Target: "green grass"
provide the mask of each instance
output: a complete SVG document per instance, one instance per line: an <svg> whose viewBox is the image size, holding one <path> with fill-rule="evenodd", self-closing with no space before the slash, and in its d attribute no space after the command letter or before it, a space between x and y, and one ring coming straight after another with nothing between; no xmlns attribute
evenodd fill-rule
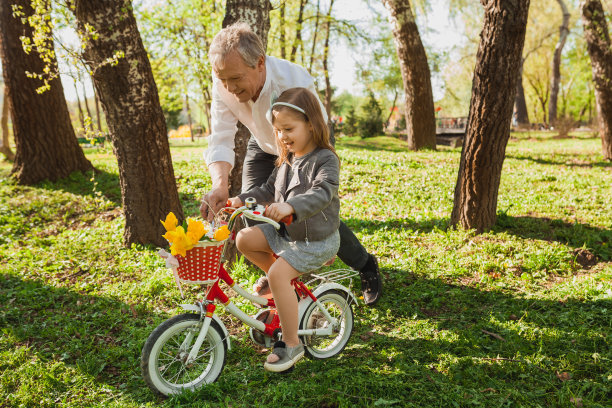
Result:
<svg viewBox="0 0 612 408"><path fill-rule="evenodd" d="M324 361L302 360L291 374L280 376L265 372L262 366L267 352L251 344L245 328L225 315L221 316L230 330L233 347L219 381L195 393L169 399L159 399L148 390L140 376L139 361L142 345L153 328L180 310L181 297L153 247L121 248L123 220L115 159L109 149L87 149L87 156L100 171L94 176L76 174L60 182L28 187L14 185L8 177L10 165L0 163L0 405L29 407L140 406L324 407L385 406L495 407L514 406L606 407L612 405L612 255L611 164L602 161L600 140L583 133L567 139L555 139L548 133L513 134L508 146L499 194L498 221L492 231L481 235L448 227L461 150L442 147L437 151L407 152L399 139L384 137L370 139L342 138L337 144L342 163L342 217L370 251L378 256L385 280L385 296L375 308L357 306L355 332L341 356ZM211 184L201 158L206 142L171 141L175 170L186 215L197 214L197 199ZM242 265L233 275L243 283L252 282L259 273ZM197 295L189 288L189 301Z"/></svg>

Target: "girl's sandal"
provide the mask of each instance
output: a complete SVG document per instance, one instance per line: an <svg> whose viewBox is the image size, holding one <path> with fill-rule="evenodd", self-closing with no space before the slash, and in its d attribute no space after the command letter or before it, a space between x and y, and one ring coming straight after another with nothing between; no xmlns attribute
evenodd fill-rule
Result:
<svg viewBox="0 0 612 408"><path fill-rule="evenodd" d="M279 360L273 363L265 362L264 367L267 371L276 372L283 372L288 370L294 366L294 364L302 358L304 354L304 346L300 344L294 347L287 347L283 341L277 341L274 345L274 349L272 354L279 356Z"/></svg>

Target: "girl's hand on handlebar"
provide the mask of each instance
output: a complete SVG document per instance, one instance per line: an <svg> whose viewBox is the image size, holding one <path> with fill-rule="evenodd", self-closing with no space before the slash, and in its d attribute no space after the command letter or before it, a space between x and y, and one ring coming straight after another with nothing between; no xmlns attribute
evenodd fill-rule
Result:
<svg viewBox="0 0 612 408"><path fill-rule="evenodd" d="M284 217L290 216L294 213L294 209L290 204L286 203L274 203L269 205L264 213L265 216L275 221L280 222Z"/></svg>
<svg viewBox="0 0 612 408"><path fill-rule="evenodd" d="M237 208L242 206L243 205L242 200L238 197L232 197L227 200L226 206Z"/></svg>

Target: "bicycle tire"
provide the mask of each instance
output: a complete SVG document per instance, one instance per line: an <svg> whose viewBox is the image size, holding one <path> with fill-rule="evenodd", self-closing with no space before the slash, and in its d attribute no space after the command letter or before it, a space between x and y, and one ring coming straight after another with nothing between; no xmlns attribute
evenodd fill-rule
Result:
<svg viewBox="0 0 612 408"><path fill-rule="evenodd" d="M351 298L344 292L334 289L330 289L320 294L317 298L328 310L332 316L340 319L338 327L334 331L332 336L300 336L305 347L305 351L308 356L315 359L324 359L332 357L341 352L347 344L353 330L354 322L354 316L351 303L350 302ZM320 312L316 303L312 302L306 309L300 320L299 329L307 329L322 328L328 321L322 313Z"/></svg>
<svg viewBox="0 0 612 408"><path fill-rule="evenodd" d="M195 361L187 367L181 359L185 359L200 330L202 323L198 314L186 313L168 319L156 328L149 336L143 347L141 359L141 369L143 377L150 389L156 393L164 396L181 393L185 390L194 390L213 382L218 378L224 368L227 352L227 345L224 339L223 331L217 322L212 321ZM189 346L185 350L181 350L181 345L189 333L192 337Z"/></svg>

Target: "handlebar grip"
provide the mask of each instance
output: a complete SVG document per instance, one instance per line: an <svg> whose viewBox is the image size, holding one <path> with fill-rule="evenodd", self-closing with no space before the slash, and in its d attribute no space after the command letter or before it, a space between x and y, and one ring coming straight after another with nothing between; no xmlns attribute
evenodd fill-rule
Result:
<svg viewBox="0 0 612 408"><path fill-rule="evenodd" d="M284 223L287 227L288 226L294 221L294 215L292 214L289 215L280 220L280 222Z"/></svg>

